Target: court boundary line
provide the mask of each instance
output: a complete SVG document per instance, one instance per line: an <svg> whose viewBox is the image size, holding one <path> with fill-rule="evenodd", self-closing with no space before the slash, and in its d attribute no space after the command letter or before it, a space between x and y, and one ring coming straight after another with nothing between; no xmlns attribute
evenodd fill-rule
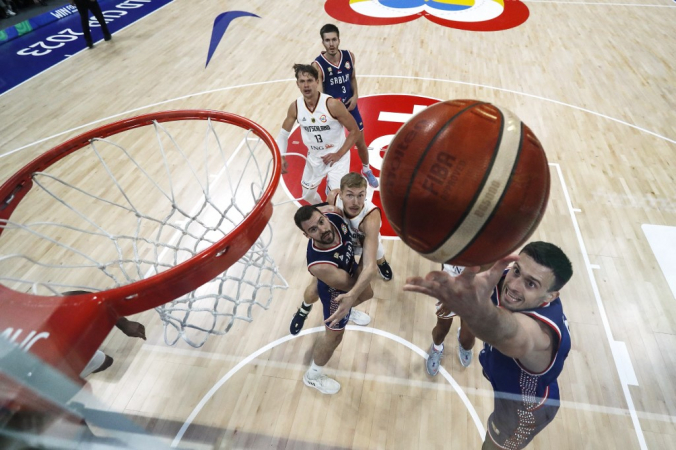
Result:
<svg viewBox="0 0 676 450"><path fill-rule="evenodd" d="M396 75L359 75L364 78L384 78L403 79L457 84L489 89L523 96L567 107L603 118L629 127L676 145L676 139L672 139L647 129L601 113L560 101L536 95L510 89L463 81L423 77ZM0 155L0 159L25 149L72 132L136 112L177 101L219 92L284 82L295 82L295 79L288 78L236 85L213 89L185 95L135 108L96 120L52 135L14 149Z"/></svg>
<svg viewBox="0 0 676 450"><path fill-rule="evenodd" d="M195 407L182 426L172 442L171 447L177 447L189 427L205 405L226 382L242 368L262 354L290 340L311 334L321 332L325 330L325 326L321 326L302 331L297 335L287 335L263 346L243 359L231 369L219 380L214 385L202 398ZM480 437L483 441L486 432L480 419L476 411L459 384L453 378L444 367L440 367L440 372L445 379L449 382L465 405L469 413L478 429ZM408 341L394 334L376 328L348 325L345 330L369 333L390 339L403 345L424 358L428 355L420 348Z"/></svg>
<svg viewBox="0 0 676 450"><path fill-rule="evenodd" d="M647 446L641 425L636 412L631 394L629 390L627 381L623 374L618 356L614 350L614 343L623 342L614 340L600 292L593 273L594 268L590 262L583 239L564 177L559 163L547 163L555 168L561 182L565 200L585 266L586 271L591 284L592 290L606 336L608 343L610 352L613 358L621 387L627 403L627 408L630 415L641 450L647 450Z"/></svg>

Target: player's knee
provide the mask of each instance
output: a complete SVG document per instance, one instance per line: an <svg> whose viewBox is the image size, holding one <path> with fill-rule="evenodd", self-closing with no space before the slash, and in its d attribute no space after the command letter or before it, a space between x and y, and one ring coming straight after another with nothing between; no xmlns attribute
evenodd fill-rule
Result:
<svg viewBox="0 0 676 450"><path fill-rule="evenodd" d="M342 330L327 330L327 333L326 338L335 346L339 345L342 341L345 329L340 329Z"/></svg>
<svg viewBox="0 0 676 450"><path fill-rule="evenodd" d="M312 280L314 281L308 286L306 288L304 292L304 301L306 304L310 304L316 302L318 299L318 293L316 281Z"/></svg>

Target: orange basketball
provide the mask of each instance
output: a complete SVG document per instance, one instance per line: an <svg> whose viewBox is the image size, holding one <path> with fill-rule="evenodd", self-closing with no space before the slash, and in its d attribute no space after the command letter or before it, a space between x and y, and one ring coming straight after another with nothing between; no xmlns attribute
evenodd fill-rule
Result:
<svg viewBox="0 0 676 450"><path fill-rule="evenodd" d="M397 132L385 155L380 177L380 193L384 212L393 229L406 244L430 260L464 266L481 265L494 262L519 248L536 229L544 213L549 196L550 178L546 156L539 141L530 129L508 110L491 104L474 100L452 100L432 105L413 117Z"/></svg>

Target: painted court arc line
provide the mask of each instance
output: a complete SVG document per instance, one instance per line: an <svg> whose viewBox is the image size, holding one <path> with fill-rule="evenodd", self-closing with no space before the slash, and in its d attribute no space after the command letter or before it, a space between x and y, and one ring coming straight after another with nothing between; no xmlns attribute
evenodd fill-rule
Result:
<svg viewBox="0 0 676 450"><path fill-rule="evenodd" d="M206 404L221 387L234 375L243 367L260 355L275 347L292 339L314 333L325 331L324 325L307 330L303 331L297 335L288 335L272 342L262 347L242 360L222 377L204 396L196 406L178 432L171 445L173 447L177 447L183 436L192 422ZM440 367L440 372L444 378L448 381L464 403L474 422L478 430L481 440L485 435L485 430L473 406L462 389L444 367ZM346 330L370 333L378 335L387 338L403 345L424 358L428 354L421 349L410 342L402 338L391 333L374 328L348 325Z"/></svg>
<svg viewBox="0 0 676 450"><path fill-rule="evenodd" d="M639 445L642 450L648 449L632 398L626 380L623 376L623 371L617 354L613 350L616 341L613 338L606 312L601 297L593 272L593 266L590 262L578 223L573 208L569 193L559 163L548 163L555 168L561 182L566 203L575 232L584 262L587 274L591 284L599 313L608 342L625 398L630 416L635 430Z"/></svg>
<svg viewBox="0 0 676 450"><path fill-rule="evenodd" d="M424 77L399 76L395 75L360 75L360 77L367 78L386 78L431 81L464 85L477 87L500 91L532 98L564 106L610 120L648 134L676 145L676 140L667 137L630 123L584 108L563 102L536 95L513 90L475 83L452 80ZM261 82L249 83L204 91L186 95L136 108L100 119L66 130L15 149L0 155L0 159L22 150L36 145L54 138L116 118L147 109L181 100L218 92L277 83L281 82L286 83L296 81L290 78L286 79L273 80Z"/></svg>
<svg viewBox="0 0 676 450"><path fill-rule="evenodd" d="M336 369L331 372L342 378L357 378L365 380L385 383L399 386L414 387L452 391L452 386L440 385L434 381L423 381L386 375L377 375L359 374L357 377L353 371ZM161 353L171 355L234 363L241 361L241 357L227 354L203 351L196 353L192 350L169 347L163 344L150 344L146 342L141 345L140 350L153 354ZM566 400L560 400L561 408L616 416L627 417L629 413L628 409ZM259 366L268 368L304 371L308 368L306 364L294 364L285 362L260 359L252 361ZM657 421L667 423L676 423L676 415L650 413L642 411L636 411L640 420ZM483 389L470 386L463 386L465 391L480 396L492 399L494 394L492 389Z"/></svg>
<svg viewBox="0 0 676 450"><path fill-rule="evenodd" d="M388 78L443 82L465 85L500 91L537 99L577 110L610 120L648 134L676 145L676 141L646 129L612 117L584 108L544 97L508 89L475 83L424 77L417 77L386 75L359 75L366 78ZM175 98L133 109L91 122L50 136L10 151L0 156L1 158L46 141L74 131L116 118L131 113L180 100L216 92L238 89L247 87L264 85L282 82L291 82L295 79L282 79L262 82L250 83L205 91ZM609 343L613 341L607 317L605 313L596 282L591 271L589 260L564 180L559 165L555 163L549 163L555 167L563 186L564 194L588 273ZM622 387L631 417L634 424L641 449L647 449L647 447L627 385L623 382ZM617 369L619 374L618 360L613 354ZM182 428L181 436L184 431Z"/></svg>
<svg viewBox="0 0 676 450"><path fill-rule="evenodd" d="M555 168L560 180L566 202L591 285L608 342L612 349L614 341L605 310L586 250L565 181L559 163L548 163ZM248 356L227 373L223 378L216 383L195 408L179 431L171 446L177 446L189 426L204 406L223 384L244 366L263 353L295 337L296 336L288 335L265 346ZM616 354L612 351L613 357L629 412L641 450L647 450L647 446L634 404L626 382L622 375L622 371ZM460 387L442 366L440 371L444 377L453 387L465 404L479 430L482 439L485 431L473 407ZM348 325L347 329L356 331L367 332L383 336L402 344L416 353L424 357L426 353L418 347L407 341L395 335L377 329L358 327ZM322 331L325 327L317 327L300 333L299 336Z"/></svg>

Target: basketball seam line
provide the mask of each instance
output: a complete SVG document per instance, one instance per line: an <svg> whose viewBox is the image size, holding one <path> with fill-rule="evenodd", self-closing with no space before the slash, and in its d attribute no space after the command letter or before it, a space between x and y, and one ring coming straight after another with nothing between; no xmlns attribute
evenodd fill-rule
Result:
<svg viewBox="0 0 676 450"><path fill-rule="evenodd" d="M438 131L428 144L425 150L420 157L414 169L411 174L407 189L405 193L404 199L402 207L401 219L400 223L402 224L400 236L405 236L407 227L406 216L408 200L411 189L419 168L422 164L429 150L438 138L442 131L444 131L454 120L465 112L474 107L486 104L486 102L477 102L466 107L450 118Z"/></svg>
<svg viewBox="0 0 676 450"><path fill-rule="evenodd" d="M520 159L522 151L522 147L524 136L524 125L521 121L521 130L517 153L507 182L501 195L491 213L482 226L468 243L458 254L461 254L474 243L491 221L500 207L504 198L509 190L509 188ZM500 138L502 137L502 133L504 129L504 115L503 117L503 128L501 129ZM530 233L525 236L529 237ZM502 116L502 111L499 112Z"/></svg>
<svg viewBox="0 0 676 450"><path fill-rule="evenodd" d="M444 246L449 239L458 229L464 222L466 218L473 209L493 169L502 140L505 124L505 119L500 108L495 107L500 115L501 121L500 129L490 162L484 174L484 176L477 188L473 197L465 209L463 213L458 219L455 225L438 245L427 253L434 253ZM467 249L476 238L477 234L472 238L468 244L459 251L453 257L459 255ZM497 206L497 204L484 224L485 225L493 214Z"/></svg>

